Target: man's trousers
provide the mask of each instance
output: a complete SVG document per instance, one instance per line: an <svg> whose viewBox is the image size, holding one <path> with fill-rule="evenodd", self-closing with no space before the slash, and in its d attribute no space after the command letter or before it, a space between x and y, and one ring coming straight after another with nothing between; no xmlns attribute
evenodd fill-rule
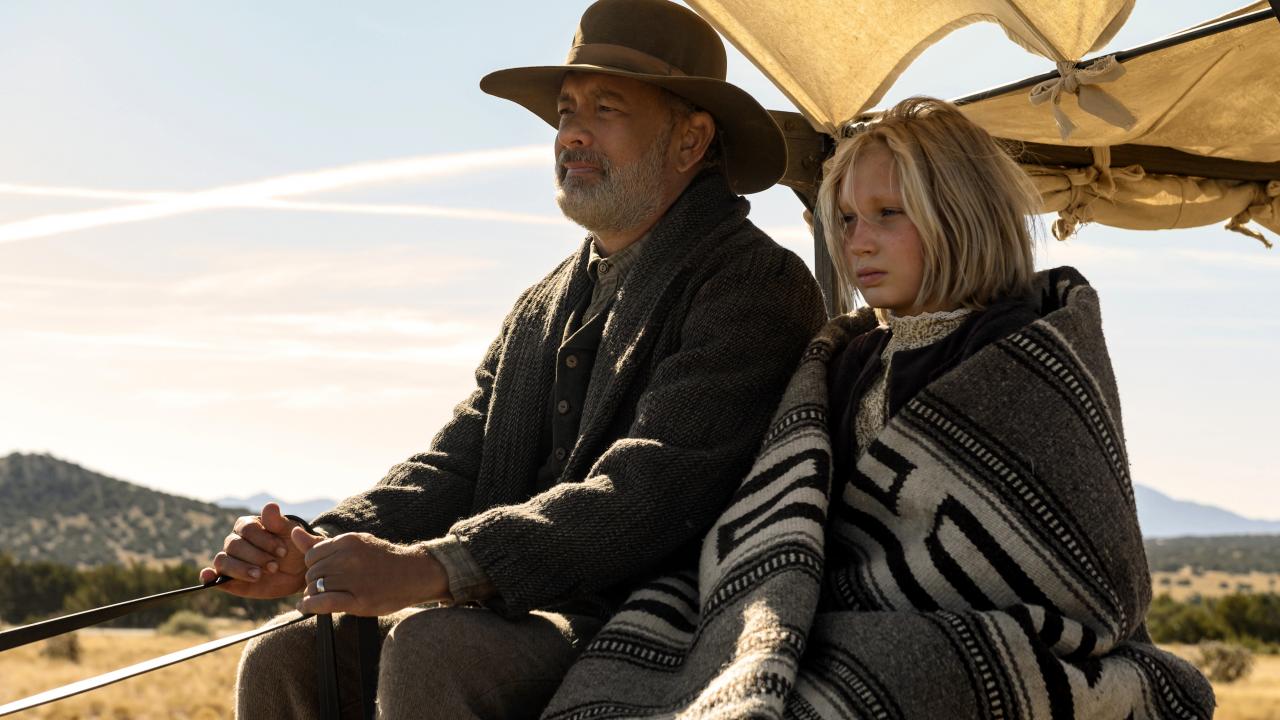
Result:
<svg viewBox="0 0 1280 720"><path fill-rule="evenodd" d="M489 610L470 607L441 607L428 609L411 609L380 619L380 631L384 635L379 664L377 698L379 719L417 718L506 720L538 717L579 652L601 626L595 618L536 612L516 620L506 620ZM309 720L319 717L318 685L316 678L316 621L309 619L252 640L241 658L237 684L237 717L244 720L295 718ZM361 718L360 673L358 663L358 635L353 617L335 616L335 643L339 667L338 678L343 720Z"/></svg>

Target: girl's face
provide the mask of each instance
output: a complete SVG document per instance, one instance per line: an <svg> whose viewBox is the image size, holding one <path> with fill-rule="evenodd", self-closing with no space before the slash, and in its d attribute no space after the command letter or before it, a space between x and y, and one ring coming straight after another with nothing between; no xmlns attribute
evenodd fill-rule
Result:
<svg viewBox="0 0 1280 720"><path fill-rule="evenodd" d="M855 162L843 178L838 203L845 225L842 241L844 259L858 290L870 306L891 311L898 316L914 315L933 309L918 306L916 301L923 279L923 254L920 236L914 223L907 217L891 154L886 144L875 142L861 149Z"/></svg>

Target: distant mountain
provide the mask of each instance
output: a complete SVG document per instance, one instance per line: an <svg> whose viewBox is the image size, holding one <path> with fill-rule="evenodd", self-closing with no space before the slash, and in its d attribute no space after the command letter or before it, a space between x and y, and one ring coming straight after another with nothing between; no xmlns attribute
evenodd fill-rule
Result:
<svg viewBox="0 0 1280 720"><path fill-rule="evenodd" d="M1137 484L1134 488L1140 526L1145 538L1199 537L1258 534L1280 534L1280 521L1252 519L1214 506L1175 499L1149 487ZM267 502L274 501L280 504L284 513L296 515L310 520L335 506L337 502L331 499L316 499L298 502L284 502L263 492L246 498L228 497L213 501L219 506L229 508L246 508L255 513Z"/></svg>
<svg viewBox="0 0 1280 720"><path fill-rule="evenodd" d="M137 561L206 563L219 548L240 513L196 500L156 491L90 471L80 466L45 454L12 454L0 458L0 551L22 561L49 561L80 566Z"/></svg>
<svg viewBox="0 0 1280 720"><path fill-rule="evenodd" d="M1173 499L1149 487L1134 484L1135 498L1140 525L1144 538L1165 538L1181 536L1214 536L1256 534L1280 534L1280 521L1250 519L1223 509L1198 503Z"/></svg>
<svg viewBox="0 0 1280 720"><path fill-rule="evenodd" d="M264 493L242 498L224 498L212 504L161 492L93 472L73 463L47 455L14 453L0 459L0 551L21 560L44 560L82 566L133 561L206 563L222 543L237 516L256 511L271 498ZM1154 543L1181 536L1227 536L1280 534L1280 521L1251 519L1210 505L1176 500L1146 486L1135 485L1135 496L1143 535ZM281 504L286 512L310 519L337 504L328 498ZM1240 554L1245 549L1218 542L1212 553ZM1178 545L1178 562L1190 550ZM1210 562L1209 557L1194 556L1195 562ZM1259 549L1251 547L1245 555L1256 555ZM1211 552L1194 548L1195 553Z"/></svg>
<svg viewBox="0 0 1280 720"><path fill-rule="evenodd" d="M225 508L246 509L255 514L268 502L275 502L281 507L283 514L292 514L310 521L318 515L336 506L337 502L330 499L319 498L297 502L282 501L265 493L259 493L252 496L242 498L226 497L212 501L217 505Z"/></svg>

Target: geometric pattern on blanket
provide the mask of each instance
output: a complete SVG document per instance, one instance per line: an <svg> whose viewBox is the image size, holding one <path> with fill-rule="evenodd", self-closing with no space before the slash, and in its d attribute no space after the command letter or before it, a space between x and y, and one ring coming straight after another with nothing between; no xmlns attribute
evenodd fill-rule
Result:
<svg viewBox="0 0 1280 720"><path fill-rule="evenodd" d="M1143 622L1151 586L1137 522L1115 386L1094 291L1074 269L1061 268L1037 274L1042 318L976 353L909 401L859 457L851 477L833 479L827 419L827 369L833 354L875 322L869 312L836 318L812 341L786 390L752 470L704 541L698 568L655 579L636 591L588 646L543 715L558 720L613 718L1186 718L1211 718L1213 690L1192 666L1148 643Z"/></svg>

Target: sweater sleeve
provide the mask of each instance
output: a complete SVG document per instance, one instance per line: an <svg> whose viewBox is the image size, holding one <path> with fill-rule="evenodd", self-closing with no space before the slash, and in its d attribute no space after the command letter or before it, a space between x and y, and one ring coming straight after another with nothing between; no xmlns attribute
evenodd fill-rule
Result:
<svg viewBox="0 0 1280 720"><path fill-rule="evenodd" d="M701 537L724 506L749 464L785 383L809 339L826 318L819 289L801 261L789 252L775 250L741 255L715 273L694 293L680 331L678 349L658 362L638 402L629 431L605 450L582 482L560 484L519 505L498 507L457 523L451 528L492 581L499 597L489 603L499 611L514 614L591 593L654 570L661 561L682 546Z"/></svg>
<svg viewBox="0 0 1280 720"><path fill-rule="evenodd" d="M509 317L499 336L492 342L475 374L476 387L467 399L455 407L453 416L433 439L430 449L392 467L386 476L371 489L345 500L335 508L315 518L314 523L336 528L340 532L364 531L393 542L416 542L445 535L450 525L471 512L475 485L479 470L486 419L492 396L494 377L510 323Z"/></svg>

